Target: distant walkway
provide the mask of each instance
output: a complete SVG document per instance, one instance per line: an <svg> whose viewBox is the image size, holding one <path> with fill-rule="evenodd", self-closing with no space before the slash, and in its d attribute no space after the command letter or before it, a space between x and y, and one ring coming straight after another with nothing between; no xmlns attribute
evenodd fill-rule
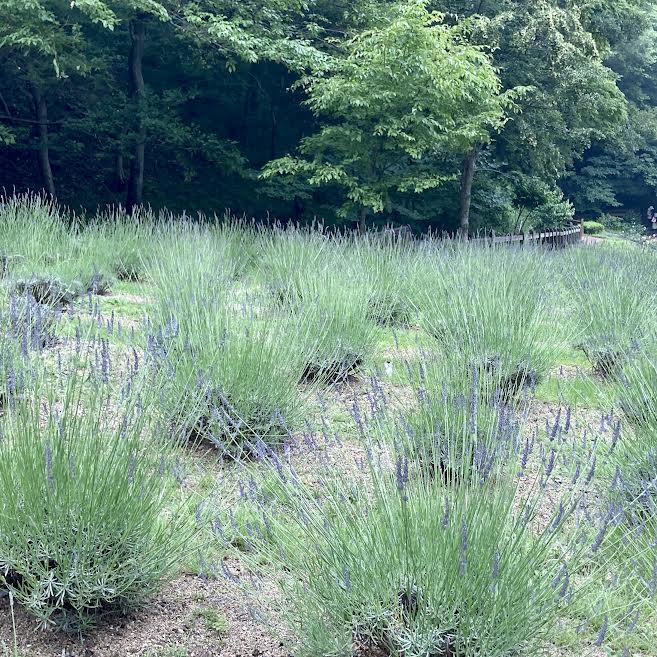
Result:
<svg viewBox="0 0 657 657"><path fill-rule="evenodd" d="M585 234L582 238L582 243L586 245L593 245L598 244L604 242L604 239L590 235Z"/></svg>

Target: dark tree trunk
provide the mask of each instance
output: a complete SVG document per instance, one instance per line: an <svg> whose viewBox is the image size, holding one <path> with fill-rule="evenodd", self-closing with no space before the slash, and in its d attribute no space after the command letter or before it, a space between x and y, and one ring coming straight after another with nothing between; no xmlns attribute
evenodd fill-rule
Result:
<svg viewBox="0 0 657 657"><path fill-rule="evenodd" d="M360 211L359 218L359 229L361 233L365 233L367 229L367 219L369 212L368 208L362 207Z"/></svg>
<svg viewBox="0 0 657 657"><path fill-rule="evenodd" d="M144 170L146 133L143 118L144 93L143 60L145 41L145 22L140 19L133 19L130 24L131 47L129 57L130 92L133 106L134 134L134 148L130 166L126 205L127 212L132 213L135 207L141 205L143 198Z"/></svg>
<svg viewBox="0 0 657 657"><path fill-rule="evenodd" d="M55 198L56 194L55 185L49 158L49 147L48 124L47 104L40 89L36 83L31 83L31 93L35 109L36 123L38 138L38 150L37 150L39 166L43 187L51 197Z"/></svg>
<svg viewBox="0 0 657 657"><path fill-rule="evenodd" d="M469 226L472 189L476 168L476 161L479 150L475 148L469 152L463 162L460 187L460 202L459 225L458 233L460 237L467 238L469 234Z"/></svg>

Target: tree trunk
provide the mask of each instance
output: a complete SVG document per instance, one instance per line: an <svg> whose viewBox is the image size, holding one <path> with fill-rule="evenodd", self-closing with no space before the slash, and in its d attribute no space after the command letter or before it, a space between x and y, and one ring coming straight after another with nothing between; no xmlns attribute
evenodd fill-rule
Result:
<svg viewBox="0 0 657 657"><path fill-rule="evenodd" d="M460 202L459 225L458 233L460 237L467 238L469 234L469 223L473 181L476 169L476 161L478 153L478 149L474 148L468 154L464 160L462 170L460 188Z"/></svg>
<svg viewBox="0 0 657 657"><path fill-rule="evenodd" d="M130 24L131 47L129 57L130 92L133 106L134 134L134 147L133 156L131 160L127 194L126 206L127 212L132 213L135 207L141 205L143 196L145 149L146 133L143 118L144 93L143 60L145 41L145 22L140 19L133 19Z"/></svg>
<svg viewBox="0 0 657 657"><path fill-rule="evenodd" d="M365 233L367 229L367 219L369 212L368 208L362 207L359 214L359 229L361 233Z"/></svg>
<svg viewBox="0 0 657 657"><path fill-rule="evenodd" d="M48 125L47 104L42 94L40 89L36 83L31 83L31 92L34 103L38 138L38 160L43 187L51 197L55 198L56 194L55 185L49 158Z"/></svg>

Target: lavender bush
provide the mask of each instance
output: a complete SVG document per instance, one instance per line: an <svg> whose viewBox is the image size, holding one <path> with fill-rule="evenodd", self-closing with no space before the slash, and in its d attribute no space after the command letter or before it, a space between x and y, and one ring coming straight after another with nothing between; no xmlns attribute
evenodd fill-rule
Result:
<svg viewBox="0 0 657 657"><path fill-rule="evenodd" d="M296 387L304 371L306 340L303 328L286 315L271 313L258 295L245 292L236 295L234 286L235 264L227 255L225 244L190 233L176 251L166 250L151 270L150 276L158 286L159 300L147 347L148 358L159 381L164 380L161 397L164 413L188 439L208 441L223 452L236 454L248 443L258 438L280 443L287 431L287 423L293 424L305 400Z"/></svg>
<svg viewBox="0 0 657 657"><path fill-rule="evenodd" d="M549 255L538 251L516 252L509 248L483 250L475 247L464 246L441 252L430 260L430 266L436 270L430 277L431 285L422 285L422 276L418 281L419 290L415 294L421 324L426 331L438 339L441 349L449 354L461 354L465 366L476 366L482 377L488 377L510 398L535 384L547 373L556 353L563 347L563 336L547 330L545 320L549 313L551 299L545 287L543 273L550 264Z"/></svg>
<svg viewBox="0 0 657 657"><path fill-rule="evenodd" d="M244 495L249 504L256 498L263 517L260 528L251 530L248 539L262 551L258 558L279 564L282 613L294 638L293 654L345 656L385 654L393 657L505 655L531 655L545 645L559 617L566 613L575 595L585 584L571 582L570 574L584 566L593 547L582 530L567 531L582 494L576 483L566 488L551 516L541 513L543 495L555 470L555 458L546 454L537 471L527 465L535 448L504 449L505 459L492 456L465 470L458 486L435 477L428 477L403 439L392 449L378 422L365 423L359 413L359 422L366 440L355 478L338 475L344 465L323 456L310 488L305 485L303 477L273 454L270 459L286 491L284 515L279 505L262 502L267 498L252 492ZM592 467L586 459L579 464L585 473Z"/></svg>
<svg viewBox="0 0 657 657"><path fill-rule="evenodd" d="M566 289L571 296L574 317L577 321L579 337L578 344L590 361L596 373L605 378L613 378L620 373L625 355L629 354L640 342L649 338L653 331L657 308L654 295L646 292L646 286L654 268L653 259L649 252L608 247L603 249L577 249L570 253L564 269Z"/></svg>
<svg viewBox="0 0 657 657"><path fill-rule="evenodd" d="M0 586L10 591L14 599L45 625L68 631L83 631L109 614L126 611L141 603L180 568L182 556L195 532L176 497L170 474L171 454L161 440L156 440L148 421L149 411L139 396L122 400L112 395L101 374L88 369L83 376L71 378L63 387L42 377L33 397L14 401L2 419L3 439L0 446ZM90 377L94 394L83 383Z"/></svg>

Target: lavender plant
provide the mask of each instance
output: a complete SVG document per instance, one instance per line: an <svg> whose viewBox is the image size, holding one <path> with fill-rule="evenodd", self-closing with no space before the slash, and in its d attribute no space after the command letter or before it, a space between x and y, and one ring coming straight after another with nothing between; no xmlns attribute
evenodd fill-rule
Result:
<svg viewBox="0 0 657 657"><path fill-rule="evenodd" d="M150 275L158 287L159 300L148 346L149 358L155 370L169 375L162 394L165 413L188 438L207 440L223 451L235 452L257 437L276 442L285 436L287 423L293 424L304 401L296 386L303 374L306 340L303 328L286 315L272 314L258 296L245 291L238 295L233 285L234 267L218 241L204 239L200 234L196 240L192 234L173 251L157 258Z"/></svg>
<svg viewBox="0 0 657 657"><path fill-rule="evenodd" d="M579 345L591 362L596 373L606 378L612 378L621 372L624 357L639 343L652 334L657 308L654 296L646 292L646 282L653 272L653 260L649 253L636 250L629 251L614 247L603 247L592 250L579 249L573 250L564 269L567 289L572 296L574 315L578 322Z"/></svg>
<svg viewBox="0 0 657 657"><path fill-rule="evenodd" d="M415 296L421 324L425 330L438 339L442 349L448 354L460 354L466 366L476 366L482 377L490 377L508 398L514 397L524 389L533 386L545 375L564 339L555 332L549 333L545 324L550 308L550 298L545 288L544 273L549 264L549 255L538 251L515 251L509 248L503 250L461 246L442 253L432 260L432 266L440 269L431 277L432 285L421 286Z"/></svg>
<svg viewBox="0 0 657 657"><path fill-rule="evenodd" d="M64 383L41 377L35 386L34 397L12 401L2 419L3 440L0 445L0 585L44 625L67 631L84 631L109 614L126 611L145 601L167 579L178 573L183 553L196 531L184 513L184 504L177 499L170 471L171 453L151 427L145 398L138 395L122 399L112 395L101 374L87 369L86 376L72 377ZM91 376L91 386L84 385Z"/></svg>
<svg viewBox="0 0 657 657"><path fill-rule="evenodd" d="M372 282L373 291L368 310L368 317L377 324L383 326L407 326L411 322L414 315L410 292L412 288L412 270L418 254L414 244L405 240L389 236L370 236L366 235L354 239L353 245L354 255L360 265L368 274Z"/></svg>
<svg viewBox="0 0 657 657"><path fill-rule="evenodd" d="M373 286L369 278L357 267L344 264L340 270L330 269L305 278L301 287L303 302L298 311L297 319L305 334L312 337L302 376L304 382L318 382L322 384L331 384L345 381L350 377L358 375L373 353L376 342L376 326L369 316L374 301Z"/></svg>
<svg viewBox="0 0 657 657"><path fill-rule="evenodd" d="M375 414L376 420L382 423L379 431L388 435L389 442L403 448L419 465L424 476L440 480L446 485L458 485L469 480L474 476L486 477L497 461L512 458L522 447L521 431L524 418L507 400L502 389L493 387L494 383L489 377L482 377L476 367L467 368L459 357L437 357L424 354L416 368L409 368L414 389L418 391L415 401L401 409L393 408L391 413Z"/></svg>
<svg viewBox="0 0 657 657"><path fill-rule="evenodd" d="M361 425L365 443L355 478L337 474L345 468L340 462L323 456L309 486L295 469L274 455L270 458L287 492L285 515L278 506L261 503L262 527L251 530L250 539L260 551L257 556L280 565L281 612L295 641L290 648L301 657L321 654L342 657L379 654L400 657L504 655L534 655L548 640L558 617L565 613L579 587L569 577L585 563L593 548L576 529L575 535L565 532L581 494L576 486L566 489L551 517L542 516L543 495L554 468L554 459L546 459L538 472L532 472L524 450L509 450L516 458L496 458L476 469L465 468L458 487L435 477L427 477L402 437L392 451L379 423Z"/></svg>
<svg viewBox="0 0 657 657"><path fill-rule="evenodd" d="M93 290L94 278L98 278L98 265L93 253L85 248L81 237L83 218L62 209L53 202L37 196L26 195L16 197L0 198L0 253L3 259L4 277L8 286L17 294L31 293L38 302L54 305L68 304L87 290Z"/></svg>
<svg viewBox="0 0 657 657"><path fill-rule="evenodd" d="M628 355L622 354L622 369L616 378L614 389L622 415L613 421L613 434L610 447L610 463L608 469L608 477L611 482L611 497L621 504L627 517L634 521L654 514L657 509L657 404L652 395L657 381L657 365L652 354L645 349Z"/></svg>
<svg viewBox="0 0 657 657"><path fill-rule="evenodd" d="M272 231L262 231L259 236L260 248L258 268L259 279L270 292L275 302L294 309L302 303L306 278L322 272L331 266L336 267L339 256L336 242L331 243L320 231L309 231L296 226L285 228L277 227Z"/></svg>

